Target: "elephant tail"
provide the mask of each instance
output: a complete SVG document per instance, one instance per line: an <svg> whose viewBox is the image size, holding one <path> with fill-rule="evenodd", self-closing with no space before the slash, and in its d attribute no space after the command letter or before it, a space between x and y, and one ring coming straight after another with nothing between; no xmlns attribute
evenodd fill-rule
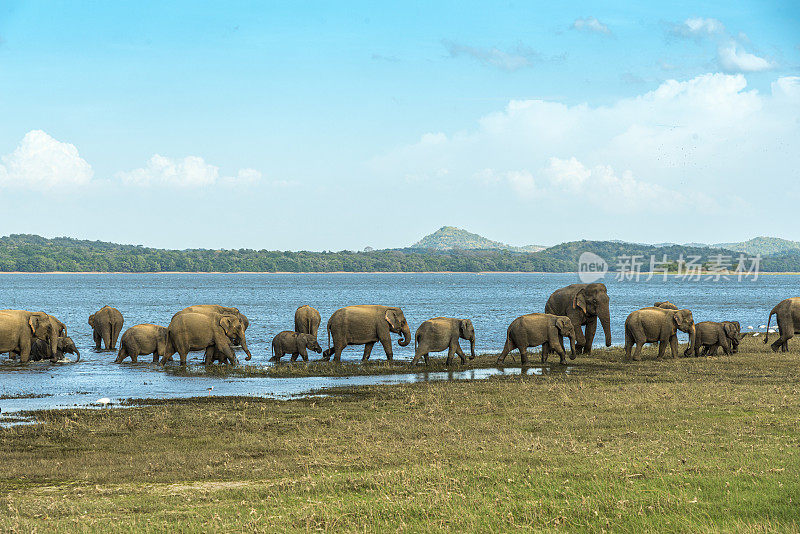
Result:
<svg viewBox="0 0 800 534"><path fill-rule="evenodd" d="M768 321L767 323L764 341L764 344L767 344L768 340L769 331L771 319L773 315L777 314L776 313L775 309L773 309L768 317Z"/></svg>

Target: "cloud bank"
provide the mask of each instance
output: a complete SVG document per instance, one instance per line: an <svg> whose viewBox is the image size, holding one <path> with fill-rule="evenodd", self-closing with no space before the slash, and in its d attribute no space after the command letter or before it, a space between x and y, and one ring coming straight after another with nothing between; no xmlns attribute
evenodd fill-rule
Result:
<svg viewBox="0 0 800 534"><path fill-rule="evenodd" d="M236 176L220 176L219 167L206 163L203 158L196 156L190 156L182 158L171 158L156 154L150 158L145 167L125 172L117 173L116 177L125 183L140 186L164 186L188 188L205 187L214 185L218 183L243 183L252 184L261 180L261 173L254 169L241 169Z"/></svg>
<svg viewBox="0 0 800 534"><path fill-rule="evenodd" d="M93 168L80 156L76 147L72 144L60 142L41 130L32 130L26 134L15 150L7 155L0 157L0 187L41 190L46 190L66 186L77 186L89 184L93 176Z"/></svg>
<svg viewBox="0 0 800 534"><path fill-rule="evenodd" d="M610 36L612 34L607 25L599 21L596 17L590 16L591 17L579 18L572 23L571 29Z"/></svg>
<svg viewBox="0 0 800 534"><path fill-rule="evenodd" d="M500 189L523 200L578 198L611 214L635 210L651 211L658 205L673 211L718 210L747 205L745 192L763 176L800 176L800 77L782 77L773 82L771 93L764 94L748 89L744 75L706 74L686 81L668 80L653 90L632 98L624 98L608 106L570 105L544 100L511 101L504 110L481 117L474 128L449 135L439 132L424 134L418 142L384 154L371 162L372 170L389 178L455 186L457 181L472 181L475 187Z"/></svg>

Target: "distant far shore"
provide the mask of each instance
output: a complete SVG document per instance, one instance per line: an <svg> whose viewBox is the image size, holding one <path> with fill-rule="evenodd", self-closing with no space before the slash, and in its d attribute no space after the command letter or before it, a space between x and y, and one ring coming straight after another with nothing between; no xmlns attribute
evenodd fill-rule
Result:
<svg viewBox="0 0 800 534"><path fill-rule="evenodd" d="M253 274L277 274L281 275L296 274L436 274L534 274L554 275L565 274L579 274L575 272L507 271L305 271L301 272L291 271L244 271L232 272L210 271L158 271L154 272L92 271L51 271L43 272L21 271L10 271L8 272L0 272L0 275L107 275L140 275L144 274L161 275L179 274L204 275L230 275ZM757 276L784 275L800 275L800 272L759 272ZM655 277L664 276L662 272L651 273L647 272L640 272L638 276L643 277L651 275ZM699 276L716 276L718 273L702 271ZM667 276L688 276L684 273L667 273ZM734 278L739 275L728 273L727 277ZM611 278L615 278L615 273L611 272L607 276ZM753 275L743 275L743 279L750 279Z"/></svg>

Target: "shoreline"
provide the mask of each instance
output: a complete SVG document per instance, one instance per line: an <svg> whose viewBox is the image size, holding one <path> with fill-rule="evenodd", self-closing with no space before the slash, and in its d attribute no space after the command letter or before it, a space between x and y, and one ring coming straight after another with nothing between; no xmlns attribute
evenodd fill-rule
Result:
<svg viewBox="0 0 800 534"><path fill-rule="evenodd" d="M551 275L572 274L577 275L578 271L556 272L526 271L304 271L300 272L294 271L241 271L233 272L211 271L167 271L147 272L97 271L50 271L42 272L10 271L8 272L0 272L0 275L138 275L146 274L153 275L171 275L175 274L198 275L231 275L254 274L264 275L327 274L455 274L472 274L476 275L493 274L536 274ZM759 272L757 276L788 275L800 275L800 272L791 271L787 272ZM638 276L648 276L652 274L653 278L665 275L659 271L654 273L642 272ZM699 276L716 276L718 273L708 272L701 272ZM667 277L688 276L685 274L667 273ZM729 274L728 278L735 279L737 275ZM610 278L614 278L616 273L609 273ZM752 275L747 275L744 279L748 279Z"/></svg>

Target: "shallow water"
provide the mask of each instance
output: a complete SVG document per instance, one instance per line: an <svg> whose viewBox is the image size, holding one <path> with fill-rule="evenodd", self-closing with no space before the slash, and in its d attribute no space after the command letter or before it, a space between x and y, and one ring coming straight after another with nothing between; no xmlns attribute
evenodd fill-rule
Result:
<svg viewBox="0 0 800 534"><path fill-rule="evenodd" d="M543 311L547 298L555 289L578 281L575 274L494 273L490 274L408 274L0 274L0 308L44 310L62 319L83 356L78 363L37 362L22 366L4 358L0 364L0 396L33 395L37 397L0 400L2 414L23 410L89 405L100 397L109 397L115 402L127 398L175 398L208 395L251 395L286 398L332 387L368 384L385 384L424 380L479 379L501 372L519 373L519 369L487 369L450 373L414 373L384 376L288 378L251 378L208 376L175 376L147 363L114 365L115 352L94 353L88 316L106 304L119 308L125 318L125 327L147 322L167 325L174 312L192 304L217 303L239 307L252 322L246 336L254 358L247 365L268 365L270 341L277 332L293 328L293 312L300 304L311 304L322 312L321 346L328 346L324 325L331 313L340 307L353 304L377 303L401 306L413 330L425 319L437 316L471 317L477 334L476 352L498 352L503 346L507 325L520 314ZM659 300L668 300L692 310L695 320L741 320L743 327L765 325L770 309L781 299L796 295L800 278L789 275L769 275L753 281L685 281L672 277L644 282L605 280L612 302L612 341L622 345L624 321L629 312ZM400 348L394 339L395 359L411 359L414 344ZM359 361L364 347L349 347L343 354L344 360ZM372 359L386 358L379 343L372 351ZM599 324L594 346L602 346L603 334ZM580 357L573 364L580 366Z"/></svg>

